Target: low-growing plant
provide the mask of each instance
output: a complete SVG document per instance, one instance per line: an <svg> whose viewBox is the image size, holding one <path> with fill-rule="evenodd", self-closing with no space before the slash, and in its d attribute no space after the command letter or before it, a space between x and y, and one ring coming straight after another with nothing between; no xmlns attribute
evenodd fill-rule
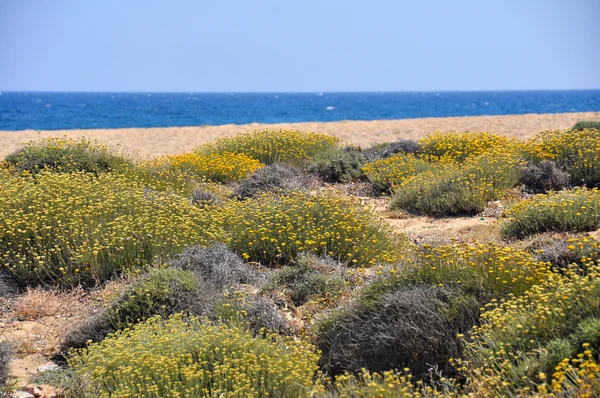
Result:
<svg viewBox="0 0 600 398"><path fill-rule="evenodd" d="M345 285L344 277L329 266L325 269L318 269L322 264L310 255L301 255L296 263L277 269L270 277L266 290L282 290L285 294L289 296L293 304L297 306L305 304L312 298L323 298L328 297L334 300L341 294Z"/></svg>
<svg viewBox="0 0 600 398"><path fill-rule="evenodd" d="M434 168L437 170L440 166L436 167L431 163L422 158L416 156L413 154L400 153L391 157L365 164L362 170L369 181L379 190L383 192L389 192L391 188L400 184L410 177L414 176Z"/></svg>
<svg viewBox="0 0 600 398"><path fill-rule="evenodd" d="M398 248L398 236L372 212L365 209L357 202L334 193L327 193L316 196L301 192L294 192L287 195L264 194L252 199L227 204L219 214L222 218L222 222L229 235L228 244L233 251L241 255L245 260L261 262L266 265L286 264L295 259L300 252L308 252L322 256L330 256L351 266L373 265L379 262L391 262L397 258Z"/></svg>
<svg viewBox="0 0 600 398"><path fill-rule="evenodd" d="M422 148L423 154L438 159L450 159L456 162L461 163L469 158L481 155L488 152L501 151L512 151L508 148L513 148L518 146L516 140L507 138L506 136L485 132L442 133L441 131L437 131L419 140L419 144Z"/></svg>
<svg viewBox="0 0 600 398"><path fill-rule="evenodd" d="M511 153L503 154L490 152L482 155L470 158L460 165L448 163L443 164L407 179L394 189L394 195L390 203L390 209L401 209L416 213L433 216L468 214L477 214L484 210L488 201L500 199L504 192L518 183L521 171L519 157Z"/></svg>
<svg viewBox="0 0 600 398"><path fill-rule="evenodd" d="M364 162L364 156L355 148L349 147L347 148L336 148L318 153L313 157L313 163L309 168L309 172L316 174L324 181L331 183L346 183L358 180L363 176L361 169Z"/></svg>
<svg viewBox="0 0 600 398"><path fill-rule="evenodd" d="M112 171L119 171L129 167L133 164L130 158L119 150L109 149L106 145L84 138L78 140L63 138L49 138L39 141L32 141L24 144L22 148L16 152L7 156L5 160L19 172L27 171L34 174L46 169L56 172L74 172L83 171L93 173Z"/></svg>
<svg viewBox="0 0 600 398"><path fill-rule="evenodd" d="M600 259L600 242L593 238L585 236L581 237L572 237L568 238L552 236L546 237L542 235L538 240L534 240L528 249L533 255L536 260L551 264L554 270L561 270L565 269L572 264L577 264L581 267L584 262L589 258L594 259Z"/></svg>
<svg viewBox="0 0 600 398"><path fill-rule="evenodd" d="M586 185L590 187L597 186L600 182L600 129L585 129L580 131L572 130L562 131L558 130L541 132L533 139L525 143L524 151L528 159L538 162L545 160L553 160L559 168L571 176L571 183L575 185Z"/></svg>
<svg viewBox="0 0 600 398"><path fill-rule="evenodd" d="M519 203L509 210L503 213L504 220L501 224L501 235L506 238L523 238L527 236L547 231L566 232L579 232L592 231L600 228L600 191L596 189L577 188L569 191L552 192L545 194L540 194Z"/></svg>
<svg viewBox="0 0 600 398"><path fill-rule="evenodd" d="M559 168L558 167L555 162L546 160L539 163L529 162L522 172L520 183L524 186L525 190L532 193L545 193L549 191L555 191L567 188L570 186L570 176Z"/></svg>
<svg viewBox="0 0 600 398"><path fill-rule="evenodd" d="M202 180L206 180L220 182L229 182L238 181L250 175L262 166L259 161L243 153L232 153L224 152L222 153L213 153L202 155L195 153L188 153L177 155L166 156L157 160L159 168L181 170L188 173Z"/></svg>
<svg viewBox="0 0 600 398"><path fill-rule="evenodd" d="M337 145L338 139L334 137L319 133L314 133L295 130L270 130L266 129L237 134L236 136L217 139L215 143L209 143L197 148L196 152L204 155L215 154L221 154L227 152L247 155L267 165L278 162L300 166L319 152L333 148Z"/></svg>
<svg viewBox="0 0 600 398"><path fill-rule="evenodd" d="M491 303L487 312L483 313L481 326L470 333L470 340L467 345L464 371L479 384L479 388L488 394L513 396L525 393L558 393L571 395L589 388L598 392L598 383L590 385L590 379L600 375L597 363L592 358L591 344L597 344L597 331L592 330L600 314L600 284L598 262L592 260L585 266L592 271L583 276L577 266L564 275L557 275L546 283L533 286L525 295L497 303ZM575 362L569 359L576 354ZM582 342L581 338L594 340Z"/></svg>
<svg viewBox="0 0 600 398"><path fill-rule="evenodd" d="M577 131L582 131L588 129L593 129L600 130L600 121L578 121L572 128L572 130Z"/></svg>
<svg viewBox="0 0 600 398"><path fill-rule="evenodd" d="M12 358L12 352L13 350L11 344L7 341L0 341L0 397L2 397L4 392L7 392L10 373L10 362Z"/></svg>
<svg viewBox="0 0 600 398"><path fill-rule="evenodd" d="M384 159L403 153L416 155L422 153L422 149L417 141L408 139L401 139L393 142L377 144L363 151L363 155L367 162L372 162Z"/></svg>
<svg viewBox="0 0 600 398"><path fill-rule="evenodd" d="M476 321L479 310L478 301L462 297L460 292L446 288L423 285L413 285L400 287L383 295L378 302L367 305L357 303L337 312L319 324L317 330L318 347L324 352L320 362L325 371L333 375L346 371L357 372L363 369L378 372L397 369L410 368L418 378L426 378L430 368L437 367L447 374L453 371L448 363L449 358L461 356L463 343L457 335L467 332Z"/></svg>
<svg viewBox="0 0 600 398"><path fill-rule="evenodd" d="M272 192L286 194L296 190L304 190L308 183L307 177L303 175L300 170L292 166L278 163L274 163L258 170L248 178L240 182L234 191L234 195L240 198L250 198L263 193Z"/></svg>
<svg viewBox="0 0 600 398"><path fill-rule="evenodd" d="M192 194L191 203L195 205L215 205L220 203L220 198L212 192L204 190L199 188L195 190Z"/></svg>
<svg viewBox="0 0 600 398"><path fill-rule="evenodd" d="M154 317L144 323L109 337L99 344L93 344L79 354L72 357L70 363L77 375L88 379L89 383L80 396L108 397L113 396L127 397L184 396L211 397L222 395L231 396L251 396L308 397L313 387L313 377L318 368L318 355L312 346L305 341L269 334L265 337L257 337L242 328L220 324L212 324L204 320L177 315L163 321Z"/></svg>
<svg viewBox="0 0 600 398"><path fill-rule="evenodd" d="M66 286L98 283L126 271L136 272L142 270L157 259L166 259L192 244L208 244L223 236L219 226L213 223L210 210L194 206L186 199L175 194L167 194L145 189L143 184L115 173L90 174L86 173L58 174L42 172L35 177L15 175L0 179L0 241L0 263L22 284L48 284Z"/></svg>

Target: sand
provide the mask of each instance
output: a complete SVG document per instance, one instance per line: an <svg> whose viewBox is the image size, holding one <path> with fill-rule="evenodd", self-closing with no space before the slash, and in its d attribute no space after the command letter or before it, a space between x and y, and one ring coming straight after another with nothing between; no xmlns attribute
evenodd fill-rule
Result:
<svg viewBox="0 0 600 398"><path fill-rule="evenodd" d="M0 131L0 159L17 150L23 142L50 137L86 137L99 140L112 146L120 145L144 157L187 152L204 143L214 140L219 137L231 136L237 133L256 129L271 128L298 129L330 134L340 138L345 143L366 147L372 144L403 138L417 139L437 130L446 131L483 131L494 132L521 139L527 139L546 129L567 129L580 120L589 120L600 121L600 112L587 112L585 113L539 114L495 116L428 118L393 120L320 122L233 125L157 128L91 129L87 130L25 131Z"/></svg>

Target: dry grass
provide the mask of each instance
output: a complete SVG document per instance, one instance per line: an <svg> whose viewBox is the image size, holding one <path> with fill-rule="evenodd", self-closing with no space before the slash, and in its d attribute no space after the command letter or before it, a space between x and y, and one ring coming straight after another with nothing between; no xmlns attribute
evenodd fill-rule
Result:
<svg viewBox="0 0 600 398"><path fill-rule="evenodd" d="M15 318L25 320L36 320L46 317L70 317L82 315L85 311L85 306L87 299L87 294L82 288L76 288L69 292L61 292L54 290L45 290L41 288L28 288L26 293L19 298L14 308L13 314Z"/></svg>

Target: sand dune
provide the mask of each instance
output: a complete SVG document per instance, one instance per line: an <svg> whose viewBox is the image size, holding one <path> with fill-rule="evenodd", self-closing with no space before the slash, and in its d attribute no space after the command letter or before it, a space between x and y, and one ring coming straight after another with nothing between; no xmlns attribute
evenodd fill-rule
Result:
<svg viewBox="0 0 600 398"><path fill-rule="evenodd" d="M220 137L231 136L239 132L268 128L290 128L327 133L338 137L345 143L364 146L394 140L400 138L411 138L416 139L436 130L449 131L485 131L494 132L521 139L526 139L545 129L567 129L580 120L593 120L600 121L600 112L587 112L585 113L539 114L496 116L455 117L393 120L322 122L266 124L258 124L186 127L71 130L43 131L0 131L0 159L18 149L23 142L49 137L88 137L114 146L119 144L144 156L153 156L186 152L191 150L197 146Z"/></svg>

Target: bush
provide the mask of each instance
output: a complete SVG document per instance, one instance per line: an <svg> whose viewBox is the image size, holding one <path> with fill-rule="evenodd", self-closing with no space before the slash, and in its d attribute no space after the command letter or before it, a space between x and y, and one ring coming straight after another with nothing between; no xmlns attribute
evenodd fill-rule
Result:
<svg viewBox="0 0 600 398"><path fill-rule="evenodd" d="M229 182L238 181L246 177L262 167L259 161L242 153L237 154L225 152L223 153L215 153L204 155L193 153L189 153L178 155L167 156L156 160L159 168L181 170L201 179L206 180L220 182Z"/></svg>
<svg viewBox="0 0 600 398"><path fill-rule="evenodd" d="M10 373L10 363L12 356L12 347L9 342L5 341L0 341L0 396L1 396L8 384Z"/></svg>
<svg viewBox="0 0 600 398"><path fill-rule="evenodd" d="M477 302L460 297L458 292L444 288L414 285L400 287L394 291L386 293L379 302L372 305L355 304L320 323L317 330L318 347L324 352L320 363L326 371L333 375L346 371L357 372L363 369L378 372L396 369L411 368L420 379L426 376L430 368L437 367L447 374L451 371L447 360L461 355L462 343L456 334L466 332L475 321L479 306Z"/></svg>
<svg viewBox="0 0 600 398"><path fill-rule="evenodd" d="M527 236L547 231L566 232L579 232L592 231L600 228L600 191L596 189L589 190L584 188L567 191L552 192L547 194L540 194L519 203L509 210L504 212L502 216L505 220L501 225L501 233L504 238L523 238Z"/></svg>
<svg viewBox="0 0 600 398"><path fill-rule="evenodd" d="M590 237L570 238L567 239L563 238L550 237L533 243L528 250L533 252L534 258L539 261L550 263L555 270L561 270L565 269L572 264L577 264L581 267L584 262L589 258L596 259L600 259L600 242Z"/></svg>
<svg viewBox="0 0 600 398"><path fill-rule="evenodd" d="M509 139L504 136L496 134L484 132L443 133L438 131L420 140L419 143L423 150L424 155L439 159L450 159L456 162L461 163L469 158L481 155L490 152L506 151L518 145L514 139Z"/></svg>
<svg viewBox="0 0 600 398"><path fill-rule="evenodd" d="M364 157L360 152L351 148L336 148L321 152L313 157L314 163L309 169L310 172L316 174L323 180L330 183L346 183L360 179L363 175L361 169L364 162Z"/></svg>
<svg viewBox="0 0 600 398"><path fill-rule="evenodd" d="M245 260L261 262L265 265L286 264L295 259L300 252L308 252L322 256L330 256L344 263L354 266L375 264L379 262L391 262L397 258L397 237L375 214L366 210L358 203L332 193L316 196L300 192L294 192L287 195L281 196L266 194L248 200L231 203L219 214L229 235L228 244L233 251L241 255Z"/></svg>
<svg viewBox="0 0 600 398"><path fill-rule="evenodd" d="M247 264L244 263L240 257L228 249L227 246L221 243L217 243L205 248L195 246L186 248L181 254L176 256L171 263L173 267L193 272L196 276L211 283L216 287L221 290L227 287L243 284L259 285L262 284L262 276L257 271Z"/></svg>
<svg viewBox="0 0 600 398"><path fill-rule="evenodd" d="M337 264L332 261L327 261L325 265L317 257L308 255L300 255L297 262L289 266L285 266L275 271L271 276L268 284L265 290L282 290L285 295L289 296L294 305L299 306L307 303L310 299L315 297L320 298L329 297L335 299L342 293L345 283L343 276L338 272L334 272L340 269L341 264Z"/></svg>
<svg viewBox="0 0 600 398"><path fill-rule="evenodd" d="M157 315L165 317L178 312L185 312L200 316L208 316L215 318L217 304L223 297L223 293L211 284L197 278L194 273L173 268L154 269L137 281L109 306L90 318L78 328L68 334L61 344L60 352L64 355L71 349L84 348L88 342L100 342L109 334Z"/></svg>
<svg viewBox="0 0 600 398"><path fill-rule="evenodd" d="M600 142L600 130L594 129L585 129L581 131L566 130L544 131L524 145L524 151L529 160L540 162L544 160L553 160L559 168L571 176L571 183L575 185L586 185L592 187L600 184Z"/></svg>
<svg viewBox="0 0 600 398"><path fill-rule="evenodd" d="M573 131L581 131L585 130L590 129L600 130L600 121L578 121L572 128Z"/></svg>
<svg viewBox="0 0 600 398"><path fill-rule="evenodd" d="M186 199L174 194L165 194L144 189L143 185L134 180L112 173L103 173L96 176L85 173L57 174L42 172L34 178L23 175L0 178L0 214L4 215L0 220L0 262L22 285L39 283L64 286L89 285L98 283L126 271L140 271L157 259L165 259L193 244L207 244L222 236L222 230L212 222L211 211L193 205Z"/></svg>
<svg viewBox="0 0 600 398"><path fill-rule="evenodd" d="M385 159L400 154L409 154L416 155L421 153L422 149L418 142L414 140L401 139L394 142L378 144L368 149L363 152L365 159L369 162Z"/></svg>
<svg viewBox="0 0 600 398"><path fill-rule="evenodd" d="M258 170L248 178L240 182L233 193L239 198L250 198L260 194L273 191L277 193L286 194L296 190L303 190L308 183L307 178L303 175L301 171L294 167L278 163L274 163Z"/></svg>
<svg viewBox="0 0 600 398"><path fill-rule="evenodd" d="M227 152L247 155L267 165L278 162L301 166L307 160L311 159L315 154L335 147L338 142L337 138L323 134L306 132L294 130L257 130L250 133L240 133L233 137L221 138L215 142L206 144L196 149L197 153L205 155L214 154L221 154Z"/></svg>
<svg viewBox="0 0 600 398"><path fill-rule="evenodd" d="M477 214L484 210L488 201L499 199L506 190L516 185L520 178L520 164L518 156L514 154L487 153L483 155L471 158L461 165L451 164L442 164L428 171L415 175L396 187L390 205L390 209L401 209L416 213L432 216L442 216L466 214L472 215Z"/></svg>
<svg viewBox="0 0 600 398"><path fill-rule="evenodd" d="M7 156L5 160L19 172L27 171L34 174L46 169L56 172L72 172L83 171L93 173L122 170L131 166L133 162L117 151L111 150L106 146L85 138L77 140L62 138L49 138L41 141L34 141L24 144L22 149Z"/></svg>
<svg viewBox="0 0 600 398"><path fill-rule="evenodd" d="M195 205L212 205L219 204L220 200L218 196L211 192L200 189L196 189L192 195L191 203Z"/></svg>
<svg viewBox="0 0 600 398"><path fill-rule="evenodd" d="M482 389L491 395L517 396L525 392L560 392L569 396L587 385L591 388L588 371L592 371L592 378L600 375L598 367L591 358L590 344L597 344L597 320L600 316L600 280L598 272L598 262L591 261L585 266L595 270L585 276L580 275L580 270L575 268L565 275L556 275L545 283L533 286L529 292L522 297L514 298L490 307L482 316L482 325L471 332L465 358L469 365L465 367L471 377L476 378ZM578 353L579 366L569 359L573 353ZM592 339L580 344L582 340Z"/></svg>
<svg viewBox="0 0 600 398"><path fill-rule="evenodd" d="M424 172L436 167L431 163L412 154L407 154L401 153L394 156L368 163L362 169L368 180L379 190L383 192L387 192L393 187L400 184L408 178Z"/></svg>
<svg viewBox="0 0 600 398"><path fill-rule="evenodd" d="M570 187L570 176L566 173L559 169L555 162L551 161L542 161L541 163L537 164L533 162L528 163L522 174L520 183L524 185L525 189L529 192L534 193L545 193L549 191L555 191Z"/></svg>
<svg viewBox="0 0 600 398"><path fill-rule="evenodd" d="M319 357L307 342L271 335L261 339L240 328L218 324L214 325L202 320L175 316L165 321L154 318L96 344L90 346L78 356L71 358L71 364L77 375L91 380L86 390L81 392L82 397L104 395L127 397L183 396L263 396L296 397L309 396Z"/></svg>

